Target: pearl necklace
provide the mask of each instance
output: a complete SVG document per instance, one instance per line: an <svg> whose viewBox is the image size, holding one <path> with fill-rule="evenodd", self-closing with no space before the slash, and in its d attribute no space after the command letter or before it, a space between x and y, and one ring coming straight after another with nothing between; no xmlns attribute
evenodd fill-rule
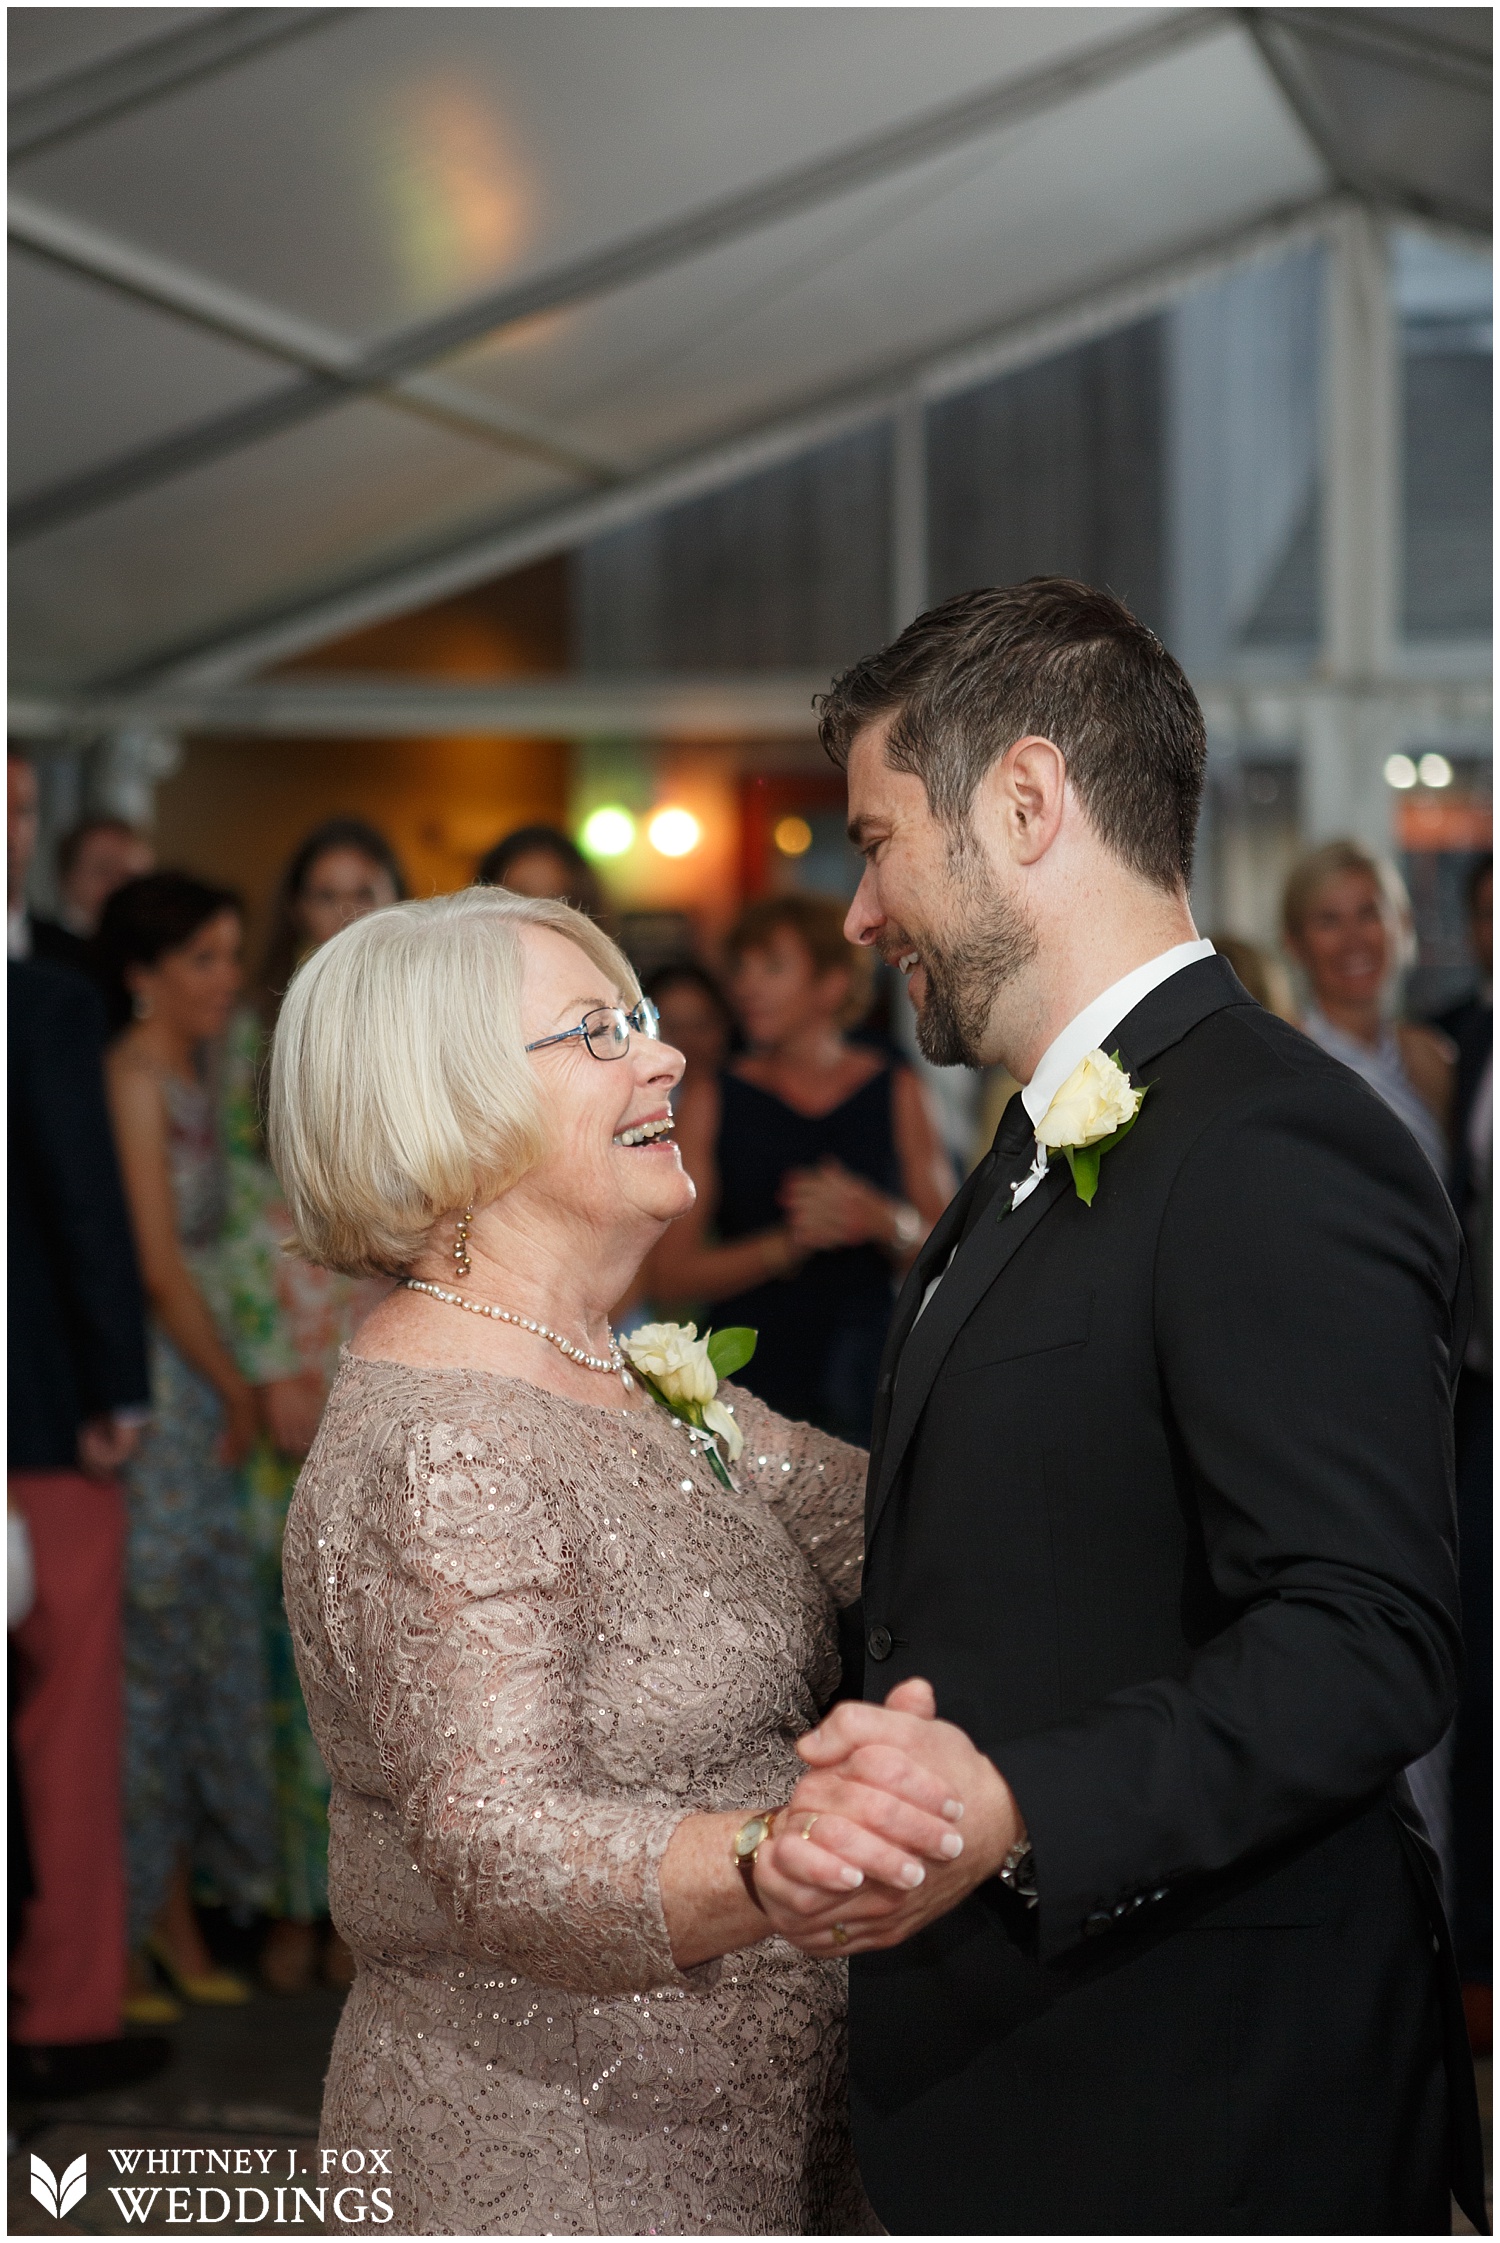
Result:
<svg viewBox="0 0 1500 2243"><path fill-rule="evenodd" d="M634 1381L617 1342L611 1337L611 1354L606 1357L591 1355L539 1321L518 1316L499 1307L472 1301L454 1292L424 1281L409 1278L404 1281L407 1288L424 1293L469 1312L518 1327L543 1338L558 1348L563 1355L582 1366L602 1374L619 1375L627 1392L633 1389Z"/></svg>

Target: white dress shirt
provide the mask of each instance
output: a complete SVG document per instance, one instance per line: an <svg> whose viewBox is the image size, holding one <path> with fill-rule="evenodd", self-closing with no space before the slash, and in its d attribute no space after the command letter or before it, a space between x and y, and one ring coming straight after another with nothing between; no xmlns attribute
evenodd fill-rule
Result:
<svg viewBox="0 0 1500 2243"><path fill-rule="evenodd" d="M1126 974L1095 998L1053 1039L1019 1096L1034 1127L1038 1126L1059 1091L1088 1053L1104 1047L1116 1028L1152 992L1185 967L1215 954L1211 940L1200 939L1180 944ZM1046 1172L1046 1153L1039 1148L1037 1162L1014 1195L1012 1206L1018 1206L1041 1182ZM946 1272L946 1268L930 1281L918 1312L919 1320Z"/></svg>

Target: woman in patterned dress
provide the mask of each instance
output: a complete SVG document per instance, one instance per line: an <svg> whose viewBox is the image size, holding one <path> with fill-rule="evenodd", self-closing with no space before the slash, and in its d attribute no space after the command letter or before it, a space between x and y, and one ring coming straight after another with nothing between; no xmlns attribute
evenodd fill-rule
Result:
<svg viewBox="0 0 1500 2243"><path fill-rule="evenodd" d="M224 1242L234 1343L241 1368L258 1390L264 1424L242 1470L245 1517L255 1571L269 1688L277 1814L278 1867L269 1928L258 1959L261 1978L274 1992L293 1993L307 1987L319 1966L320 1924L327 1916L327 1773L308 1726L281 1594L281 1550L287 1507L337 1369L340 1348L385 1290L283 1253L292 1233L290 1217L265 1154L261 1113L267 1039L294 966L351 921L397 900L407 892L400 866L385 836L359 818L337 817L315 827L295 849L275 890L257 1008L244 1007L230 1024L223 1081L223 1130L229 1177L229 1210ZM348 1985L353 1962L335 1932L321 1942L321 1972L334 1985Z"/></svg>
<svg viewBox="0 0 1500 2243"><path fill-rule="evenodd" d="M152 1422L125 1474L130 1510L125 1616L127 1737L125 1780L132 1958L131 2017L160 2021L176 2012L152 1987L147 1951L186 1998L207 2003L244 2000L243 1982L214 1968L192 1905L191 1876L202 1871L229 1903L263 1905L275 1855L264 1666L236 1473L257 1434L257 1401L232 1352L221 1246L228 1197L211 1060L240 988L241 919L236 897L181 873L159 872L125 884L106 904L97 944L119 1032L106 1059L108 1093L151 1317Z"/></svg>
<svg viewBox="0 0 1500 2243"><path fill-rule="evenodd" d="M292 982L272 1052L270 1144L304 1250L329 1266L403 1274L347 1352L287 1521L285 1592L313 1729L332 1774L330 1884L335 1918L357 1960L324 2091L323 2144L383 2153L394 2233L872 2233L852 2159L845 2103L845 1965L830 1951L849 1903L874 1909L960 1845L934 1787L883 1804L885 1835L832 1811L735 1861L797 1782L796 1742L838 1685L835 1610L857 1593L864 1455L729 1388L728 1486L693 1433L624 1375L607 1324L644 1251L692 1200L670 1131L681 1056L658 1041L628 964L596 926L563 904L476 890L374 915L334 939ZM770 1934L788 1850L814 1895L815 1958Z"/></svg>

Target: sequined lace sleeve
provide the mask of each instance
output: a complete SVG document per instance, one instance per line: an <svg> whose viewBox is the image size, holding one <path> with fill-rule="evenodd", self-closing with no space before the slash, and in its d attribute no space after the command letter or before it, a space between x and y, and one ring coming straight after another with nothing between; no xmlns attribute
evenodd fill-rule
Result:
<svg viewBox="0 0 1500 2243"><path fill-rule="evenodd" d="M583 1644L592 1622L579 1558L586 1530L564 1443L548 1444L534 1427L486 1428L412 1420L387 1429L356 1502L322 1518L321 1599L325 1640L370 1729L406 1846L452 1920L461 1952L513 1969L537 1983L600 1993L699 1983L674 1965L658 1889L659 1863L683 1809L629 1798L591 1770L583 1743L579 1689ZM338 1518L349 1545L336 1550Z"/></svg>
<svg viewBox="0 0 1500 2243"><path fill-rule="evenodd" d="M721 1390L744 1434L745 1446L734 1476L763 1495L840 1607L853 1603L859 1596L863 1553L863 1516L868 1454L810 1425L786 1420L750 1392L727 1383Z"/></svg>

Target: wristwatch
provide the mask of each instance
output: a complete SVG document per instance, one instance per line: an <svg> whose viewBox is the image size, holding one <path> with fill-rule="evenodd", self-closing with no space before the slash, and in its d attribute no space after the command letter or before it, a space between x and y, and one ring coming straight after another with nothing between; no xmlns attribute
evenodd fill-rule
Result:
<svg viewBox="0 0 1500 2243"><path fill-rule="evenodd" d="M779 1810L763 1810L752 1816L735 1832L732 1842L732 1855L752 1902L764 1913L764 1907L756 1888L754 1872L759 1849L772 1835Z"/></svg>
<svg viewBox="0 0 1500 2243"><path fill-rule="evenodd" d="M999 1881L1022 1900L1028 1908L1035 1908L1039 1902L1033 1847L1028 1837L1023 1836L1009 1851L998 1873Z"/></svg>

